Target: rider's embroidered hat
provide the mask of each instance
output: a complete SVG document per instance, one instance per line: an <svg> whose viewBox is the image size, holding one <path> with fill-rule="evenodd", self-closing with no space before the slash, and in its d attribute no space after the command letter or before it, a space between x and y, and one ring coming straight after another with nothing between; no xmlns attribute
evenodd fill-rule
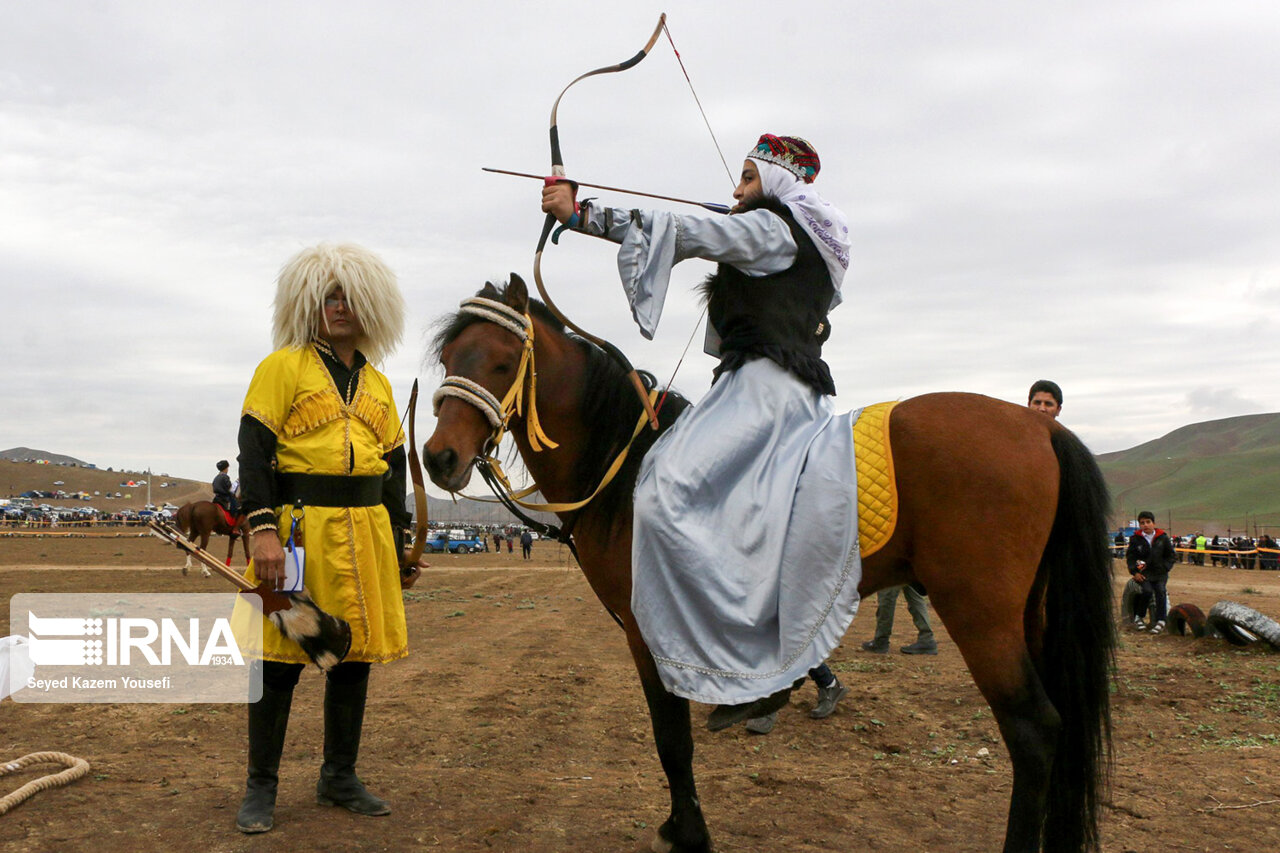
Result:
<svg viewBox="0 0 1280 853"><path fill-rule="evenodd" d="M809 142L799 137L765 134L760 137L755 147L747 156L751 158L773 163L786 169L794 174L805 183L812 183L820 169L820 161L815 149Z"/></svg>

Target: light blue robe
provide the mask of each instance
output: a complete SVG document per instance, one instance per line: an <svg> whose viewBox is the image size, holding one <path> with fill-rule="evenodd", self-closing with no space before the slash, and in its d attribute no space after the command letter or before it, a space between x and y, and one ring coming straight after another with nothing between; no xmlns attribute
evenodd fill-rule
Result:
<svg viewBox="0 0 1280 853"><path fill-rule="evenodd" d="M856 615L861 567L857 542L852 426L856 414L835 414L832 401L768 359L753 359L737 370L724 373L700 402L686 410L645 456L635 491L632 609L666 688L680 696L712 704L735 704L763 697L790 685L828 657ZM591 209L584 230L620 242L619 271L638 326L651 338L659 320L672 265L691 256L729 263L751 276L784 270L795 260L795 244L783 220L766 210L712 219L648 212Z"/></svg>

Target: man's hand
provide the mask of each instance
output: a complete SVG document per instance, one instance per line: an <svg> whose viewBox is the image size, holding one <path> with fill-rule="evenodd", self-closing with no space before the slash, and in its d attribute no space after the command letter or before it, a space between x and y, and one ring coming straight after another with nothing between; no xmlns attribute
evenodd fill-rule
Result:
<svg viewBox="0 0 1280 853"><path fill-rule="evenodd" d="M272 589L282 589L286 578L285 565L285 553L279 541L277 530L269 529L253 533L253 558L255 574L260 581L264 582Z"/></svg>
<svg viewBox="0 0 1280 853"><path fill-rule="evenodd" d="M566 180L557 182L544 186L542 193L542 211L553 215L563 225L574 215L576 206L576 185Z"/></svg>
<svg viewBox="0 0 1280 853"><path fill-rule="evenodd" d="M1133 574L1133 579L1140 583L1146 581L1144 574L1140 571Z"/></svg>
<svg viewBox="0 0 1280 853"><path fill-rule="evenodd" d="M430 567L424 558L420 558L416 564L409 565L405 563L408 553L406 550L401 559L402 563L400 571L400 582L402 590L410 589L419 578L422 570Z"/></svg>

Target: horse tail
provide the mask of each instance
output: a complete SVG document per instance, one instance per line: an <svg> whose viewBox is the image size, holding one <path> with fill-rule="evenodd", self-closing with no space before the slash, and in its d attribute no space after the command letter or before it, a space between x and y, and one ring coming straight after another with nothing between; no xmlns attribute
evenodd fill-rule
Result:
<svg viewBox="0 0 1280 853"><path fill-rule="evenodd" d="M1112 608L1112 557L1107 532L1110 498L1106 483L1091 453L1070 430L1054 429L1050 439L1061 469L1056 516L1038 572L1046 586L1044 638L1038 668L1046 693L1062 718L1050 779L1044 831L1045 851L1081 851L1098 849L1100 809L1110 778L1111 734L1110 690L1116 640Z"/></svg>
<svg viewBox="0 0 1280 853"><path fill-rule="evenodd" d="M180 532L189 537L192 525L192 516L194 507L194 503L185 503L179 509L176 514L175 519L177 528Z"/></svg>

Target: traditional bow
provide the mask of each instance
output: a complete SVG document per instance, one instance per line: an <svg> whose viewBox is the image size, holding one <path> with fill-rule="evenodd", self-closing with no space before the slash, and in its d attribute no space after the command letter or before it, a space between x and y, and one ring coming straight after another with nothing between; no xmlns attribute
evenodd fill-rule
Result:
<svg viewBox="0 0 1280 853"><path fill-rule="evenodd" d="M409 445L407 455L411 479L414 487L415 517L414 543L410 551L407 564L411 567L416 565L422 554L426 539L428 508L424 481L417 448L415 428L416 416L416 406L419 389L418 381L415 377L408 404L408 431Z"/></svg>
<svg viewBox="0 0 1280 853"><path fill-rule="evenodd" d="M649 395L638 373L629 360L616 346L585 331L566 317L558 308L547 292L541 273L541 261L547 240L557 223L555 216L548 213L537 245L533 267L534 281L543 301L551 312L566 326L582 337L598 346L616 360L628 373L630 379L642 402L652 428L658 430L658 420ZM643 60L656 43L663 30L666 18L663 13L649 40L637 54L623 62L595 69L579 76L569 83L556 98L551 111L549 133L553 178L565 178L566 174L559 142L557 113L559 104L565 93L578 82L589 77L628 70Z"/></svg>

